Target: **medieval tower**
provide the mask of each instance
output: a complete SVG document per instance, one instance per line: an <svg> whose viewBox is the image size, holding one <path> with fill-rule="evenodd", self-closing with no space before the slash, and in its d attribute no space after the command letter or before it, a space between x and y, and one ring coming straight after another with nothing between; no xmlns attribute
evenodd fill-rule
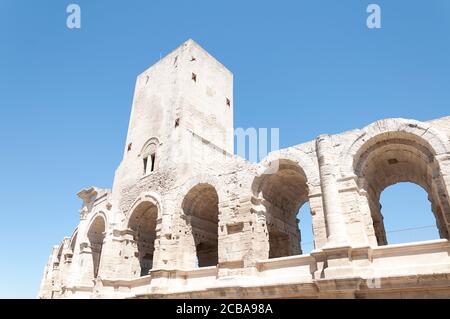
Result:
<svg viewBox="0 0 450 319"><path fill-rule="evenodd" d="M298 297L312 298L323 297L363 298L380 297L450 297L450 199L450 116L426 122L403 119L380 120L364 128L334 135L320 135L316 140L272 152L259 163L252 163L234 154L233 99L233 74L191 39L137 77L127 137L124 146L123 158L115 173L112 189L89 187L77 193L82 201L79 223L72 234L53 249L44 271L39 298L113 298L230 297L253 298ZM392 245L387 242L379 198L384 188L400 182L413 182L427 191L441 239ZM308 254L303 253L299 244L301 236L296 216L299 209L306 201L310 205L315 248Z"/></svg>

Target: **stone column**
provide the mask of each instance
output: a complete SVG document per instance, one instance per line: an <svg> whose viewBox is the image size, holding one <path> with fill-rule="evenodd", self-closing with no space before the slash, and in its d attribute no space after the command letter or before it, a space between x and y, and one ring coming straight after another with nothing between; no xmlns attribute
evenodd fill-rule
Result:
<svg viewBox="0 0 450 319"><path fill-rule="evenodd" d="M169 226L171 222L169 215L163 214L156 222L153 260L151 269L156 269L173 268L173 261L171 248L172 236Z"/></svg>
<svg viewBox="0 0 450 319"><path fill-rule="evenodd" d="M109 279L117 277L121 277L120 271L123 264L122 255L121 251L122 247L121 242L117 240L117 231L115 231L115 224L111 225L111 229L107 228L105 236L103 240L103 244L101 248L101 253L99 265L98 276L104 279Z"/></svg>
<svg viewBox="0 0 450 319"><path fill-rule="evenodd" d="M124 231L118 232L116 240L118 244L122 247L120 253L121 260L120 262L121 264L118 271L117 276L123 278L136 278L140 277L141 269L138 251L138 243L134 239L134 232L130 228Z"/></svg>
<svg viewBox="0 0 450 319"><path fill-rule="evenodd" d="M77 277L77 281L75 285L88 286L93 286L94 272L93 263L92 248L89 242L80 242L79 265L78 263L79 268L79 272Z"/></svg>
<svg viewBox="0 0 450 319"><path fill-rule="evenodd" d="M320 135L316 141L316 147L319 165L324 213L326 221L327 231L327 242L326 247L340 246L344 246L348 245L348 240L346 231L346 227L341 205L338 188L337 181L338 168L329 135Z"/></svg>
<svg viewBox="0 0 450 319"><path fill-rule="evenodd" d="M78 228L77 242L75 246L73 254L68 277L67 282L67 286L74 289L78 286L86 283L83 280L86 264L90 258L91 259L93 258L89 252L89 259L86 255L85 247L90 245L86 242L85 242L84 238L86 231L88 221L87 218L89 211L85 202L80 212L80 222ZM89 281L87 284L90 284Z"/></svg>

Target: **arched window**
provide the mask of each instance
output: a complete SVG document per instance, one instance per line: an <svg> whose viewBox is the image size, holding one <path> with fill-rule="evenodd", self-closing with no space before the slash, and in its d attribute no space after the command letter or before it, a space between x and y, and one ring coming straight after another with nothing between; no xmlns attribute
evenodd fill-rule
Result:
<svg viewBox="0 0 450 319"><path fill-rule="evenodd" d="M140 269L140 276L148 275L153 266L154 252L155 248L156 230L158 210L157 206L151 202L145 200L136 207L131 215L128 226L132 230L137 250L135 254L139 261Z"/></svg>
<svg viewBox="0 0 450 319"><path fill-rule="evenodd" d="M103 243L105 236L105 221L103 216L97 216L92 223L88 232L88 237L91 250L92 254L93 268L93 277L97 279L99 269Z"/></svg>
<svg viewBox="0 0 450 319"><path fill-rule="evenodd" d="M309 191L306 177L302 169L295 162L288 160L279 160L277 171L267 175L264 179L259 189L259 195L262 199L262 204L265 209L265 215L268 234L269 246L269 258L289 256L302 254L301 237L299 226L299 210L308 200ZM312 218L309 214L308 218Z"/></svg>
<svg viewBox="0 0 450 319"><path fill-rule="evenodd" d="M427 192L436 221L437 227L441 238L449 238L443 212L449 209L439 170L432 148L423 140L419 137L408 133L400 132L391 132L376 136L365 143L354 159L354 167L355 173L359 178L359 183L365 191L373 222L374 230L378 245L388 245L380 200L381 193L388 187L397 183L408 182L419 185ZM408 198L398 197L397 201L407 202ZM409 218L406 214L403 218ZM397 228L403 228L399 224Z"/></svg>
<svg viewBox="0 0 450 319"><path fill-rule="evenodd" d="M208 184L198 184L189 191L184 200L182 205L183 213L187 216L189 221L196 253L198 267L213 266L218 265L218 216L219 212L218 207L218 196L214 187Z"/></svg>
<svg viewBox="0 0 450 319"><path fill-rule="evenodd" d="M140 155L142 159L143 163L143 174L145 175L149 173L154 171L156 169L157 161L157 151L159 144L159 142L157 138L152 138L145 143Z"/></svg>

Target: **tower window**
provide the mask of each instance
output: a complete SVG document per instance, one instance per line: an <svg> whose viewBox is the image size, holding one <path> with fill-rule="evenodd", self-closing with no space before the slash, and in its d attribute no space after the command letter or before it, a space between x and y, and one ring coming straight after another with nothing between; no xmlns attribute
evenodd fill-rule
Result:
<svg viewBox="0 0 450 319"><path fill-rule="evenodd" d="M231 106L231 102L229 98L226 98L226 104L229 108Z"/></svg>
<svg viewBox="0 0 450 319"><path fill-rule="evenodd" d="M155 168L155 164L156 156L154 153L143 159L144 171L144 175L148 173L146 172L153 172ZM150 170L147 169L149 168Z"/></svg>
<svg viewBox="0 0 450 319"><path fill-rule="evenodd" d="M155 154L151 154L151 171L153 171L155 167Z"/></svg>
<svg viewBox="0 0 450 319"><path fill-rule="evenodd" d="M146 157L143 159L144 169L144 175L145 175L147 171L148 157Z"/></svg>
<svg viewBox="0 0 450 319"><path fill-rule="evenodd" d="M175 127L178 127L179 125L180 120L178 117L175 121Z"/></svg>
<svg viewBox="0 0 450 319"><path fill-rule="evenodd" d="M194 73L192 73L192 79L195 83L197 79L197 75Z"/></svg>
<svg viewBox="0 0 450 319"><path fill-rule="evenodd" d="M143 174L145 175L149 173L154 171L156 168L157 163L156 162L156 156L159 143L160 144L158 139L154 137L153 137L146 142L142 150L138 156L142 157L143 163Z"/></svg>
<svg viewBox="0 0 450 319"><path fill-rule="evenodd" d="M132 143L129 143L127 147L127 151L130 151L132 148Z"/></svg>

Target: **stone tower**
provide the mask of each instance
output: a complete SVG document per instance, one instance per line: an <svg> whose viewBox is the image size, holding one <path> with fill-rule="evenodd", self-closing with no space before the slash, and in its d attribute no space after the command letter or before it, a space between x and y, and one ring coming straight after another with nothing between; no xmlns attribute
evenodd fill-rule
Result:
<svg viewBox="0 0 450 319"><path fill-rule="evenodd" d="M123 160L117 171L114 184L114 190L134 183L139 179L155 170L176 172L174 177L177 184L182 184L187 178L204 169L200 155L205 155L203 148L208 143L227 153L233 153L233 75L225 67L196 43L190 39L137 77Z"/></svg>

